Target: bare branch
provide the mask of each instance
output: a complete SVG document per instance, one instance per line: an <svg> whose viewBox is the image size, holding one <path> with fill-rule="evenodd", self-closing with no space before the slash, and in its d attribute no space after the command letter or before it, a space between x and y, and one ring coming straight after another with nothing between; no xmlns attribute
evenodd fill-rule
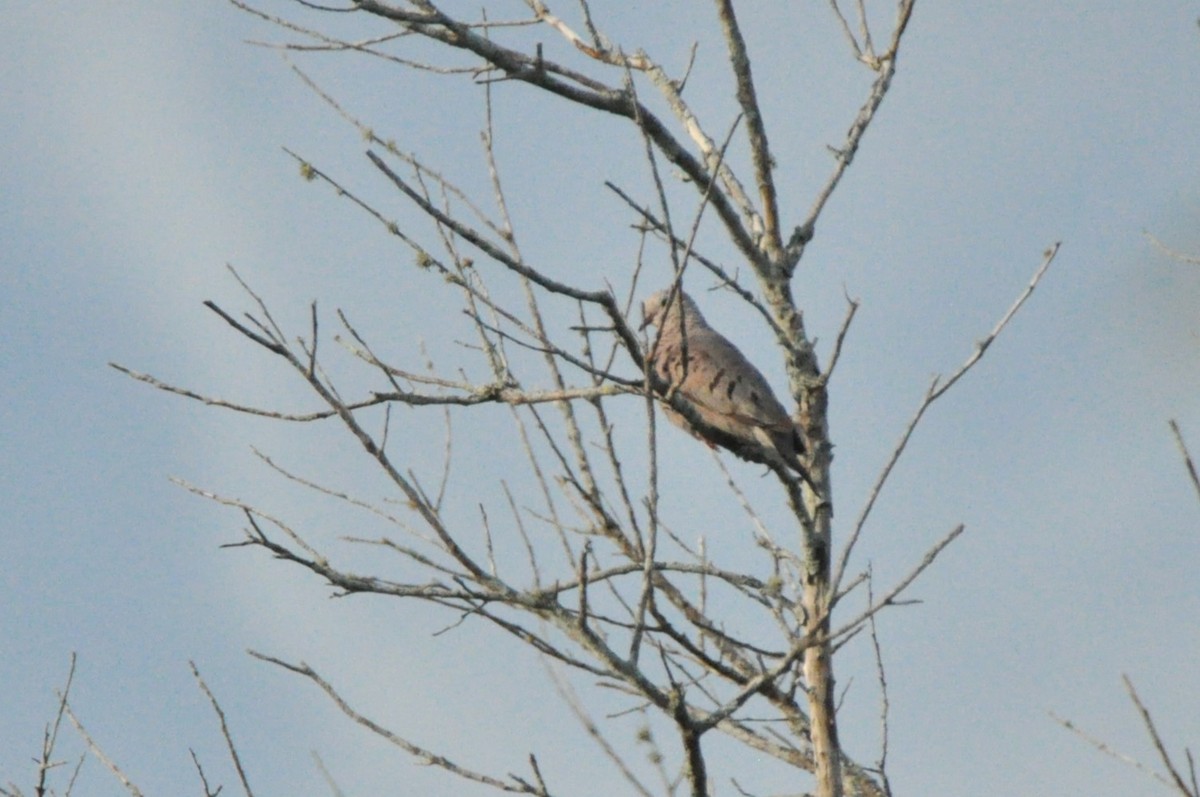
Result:
<svg viewBox="0 0 1200 797"><path fill-rule="evenodd" d="M643 797L651 797L651 792L643 785L587 712L567 679L548 662L542 661L543 667L551 679L556 691L588 734L597 744L605 755L614 765L623 778Z"/></svg>
<svg viewBox="0 0 1200 797"><path fill-rule="evenodd" d="M523 782L502 780L461 766L447 758L417 745L376 723L353 709L337 691L314 670L305 663L291 664L277 658L251 650L249 655L308 678L324 692L344 714L360 725L414 757L424 764L438 767L466 780L487 785L508 793L533 794L542 797L549 797L549 793Z"/></svg>
<svg viewBox="0 0 1200 797"><path fill-rule="evenodd" d="M1048 715L1065 728L1093 746L1100 752L1126 764L1150 776L1161 783L1169 787L1174 787L1173 783L1161 775L1130 756L1116 751L1106 743L1082 730L1074 722L1063 718L1051 711Z"/></svg>
<svg viewBox="0 0 1200 797"><path fill-rule="evenodd" d="M422 10L409 11L374 0L359 0L358 7L369 13L401 23L416 33L455 48L468 50L483 58L508 79L528 83L569 101L632 120L637 118L641 127L653 138L656 147L702 191L706 190L711 178L705 164L692 155L668 130L660 119L643 106L638 108L628 94L544 58L538 53L531 55L501 46L429 4L421 4ZM723 190L713 193L713 203L731 237L746 256L753 260L756 256L753 242L742 226L737 210ZM707 140L696 121L679 97L673 83L656 67L649 67L646 73L666 96L668 103L694 139ZM725 168L721 173L723 183L737 201L740 187L729 171ZM749 205L745 202L739 202L743 210Z"/></svg>
<svg viewBox="0 0 1200 797"><path fill-rule="evenodd" d="M776 191L772 174L773 162L751 71L751 64L733 7L732 0L717 0L718 15L723 29L732 69L737 83L737 97L746 120L750 151L762 206L762 238L760 245L772 262L777 262L781 254L782 242L780 235Z"/></svg>
<svg viewBox="0 0 1200 797"><path fill-rule="evenodd" d="M209 700L220 722L221 731L245 794L249 797L254 797L251 789L239 755L230 733L225 715L217 700L200 674L194 661L189 661L189 666L199 686Z"/></svg>
<svg viewBox="0 0 1200 797"><path fill-rule="evenodd" d="M741 284L735 276L729 274L727 270L709 258L696 251L692 243L672 235L669 220L659 220L649 209L638 204L623 190L610 181L606 181L605 185L637 212L652 229L662 235L675 250L688 252L690 258L697 261L715 276L722 285L733 292L757 310L778 338L782 336L782 331L770 312L758 299L755 294Z"/></svg>
<svg viewBox="0 0 1200 797"><path fill-rule="evenodd" d="M1032 294L1045 274L1060 248L1061 242L1055 242L1043 255L1043 262L1031 278L1026 287L987 336L976 344L976 350L934 393L933 398L936 399L949 390L974 364L980 360L987 349L1003 330Z"/></svg>
<svg viewBox="0 0 1200 797"><path fill-rule="evenodd" d="M1127 675L1123 674L1122 679L1130 698L1137 708L1145 725L1147 732L1151 738L1163 764L1169 773L1174 786L1184 797L1199 797L1196 793L1191 790L1176 767L1160 736L1149 711L1138 695L1132 682Z"/></svg>
<svg viewBox="0 0 1200 797"><path fill-rule="evenodd" d="M48 781L51 771L65 764L65 761L55 760L55 753L62 721L68 710L68 700L76 669L77 655L72 651L66 682L58 694L58 706L53 723L44 729L41 750L35 761L37 768L37 781L33 788L36 797L53 794L54 790ZM23 797L21 790L10 782L8 790L0 786L0 797ZM68 795L86 755L86 752L78 761L66 791Z"/></svg>
<svg viewBox="0 0 1200 797"><path fill-rule="evenodd" d="M845 338L859 306L859 301L846 294L847 308L847 313L837 335L834 347L830 357L829 363L822 375L821 379L827 384L832 375L839 360Z"/></svg>
<svg viewBox="0 0 1200 797"><path fill-rule="evenodd" d="M1060 244L1056 242L1044 253L1042 262L1025 288L986 337L977 343L974 351L955 372L943 382L940 375L933 378L925 395L873 486L855 524L850 537L841 554L832 585L836 593L844 575L851 554L861 534L863 528L887 480L924 415L931 405L951 388L981 359L988 348L1004 329L1037 287L1058 252Z"/></svg>
<svg viewBox="0 0 1200 797"><path fill-rule="evenodd" d="M1184 460L1190 479L1197 493L1200 498L1200 476L1198 476L1197 469L1184 440L1178 423L1173 419L1168 422Z"/></svg>
<svg viewBox="0 0 1200 797"><path fill-rule="evenodd" d="M637 70L646 70L649 66L649 59L642 55L629 56L607 48L590 45L585 41L558 17L549 12L545 4L539 0L526 0L534 11L537 19L553 28L575 47L589 57L606 64ZM593 40L599 38L593 35Z"/></svg>
<svg viewBox="0 0 1200 797"><path fill-rule="evenodd" d="M1169 247L1155 236L1147 231L1143 231L1143 235L1147 238L1154 247L1170 258L1180 262L1192 265L1200 265L1200 256L1189 255Z"/></svg>
<svg viewBox="0 0 1200 797"><path fill-rule="evenodd" d="M840 182L856 153L862 138L887 94L896 70L896 61L902 36L911 16L915 0L901 0L888 51L878 58L872 57L867 64L878 73L872 85L868 96L851 126L840 148L832 149L835 159L835 165L832 173L814 201L805 220L795 228L786 246L786 272L791 276L803 253L805 247L814 235L816 224L821 213ZM834 2L833 6L845 27L844 19ZM856 53L861 59L865 54L855 45Z"/></svg>
<svg viewBox="0 0 1200 797"><path fill-rule="evenodd" d="M851 29L849 23L841 10L837 0L829 0L830 5L841 27L843 33L855 54L855 58L860 60L863 56L863 50Z"/></svg>
<svg viewBox="0 0 1200 797"><path fill-rule="evenodd" d="M864 622L883 609L896 603L895 599L923 573L935 560L939 554L965 530L965 525L959 524L927 551L921 562L877 601L870 605L860 614L830 634L832 640L856 631Z"/></svg>
<svg viewBox="0 0 1200 797"><path fill-rule="evenodd" d="M887 760L889 748L889 719L890 705L886 672L883 661L882 649L879 641L876 615L872 614L869 619L870 638L874 655L881 698L880 704L881 746L877 767L882 787L887 797L891 797L892 793L887 773ZM874 604L872 573L868 573L867 584L867 599L868 605Z"/></svg>
<svg viewBox="0 0 1200 797"><path fill-rule="evenodd" d="M62 701L63 710L92 753L104 766L108 768L132 797L142 797L142 793L139 789L120 768L117 764L108 757L92 738L72 710L69 704L64 697Z"/></svg>
<svg viewBox="0 0 1200 797"><path fill-rule="evenodd" d="M324 102L329 106L342 118L352 125L366 141L376 144L411 167L419 178L428 178L434 181L441 190L462 204L476 218L489 229L498 234L504 235L500 227L481 210L462 189L448 180L442 173L427 166L422 160L412 153L402 151L394 140L385 140L376 135L374 129L349 112L331 95L327 92L310 76L296 65L290 64L292 71ZM295 158L300 159L295 154L285 148L285 152Z"/></svg>
<svg viewBox="0 0 1200 797"><path fill-rule="evenodd" d="M370 151L366 154L376 166L407 196L429 215L471 243L489 256L509 269L550 292L598 305L608 314L616 330L633 354L639 351L635 335L625 322L613 296L608 291L584 291L547 277L540 272L513 258L473 230L448 216L430 203L403 180L376 154Z"/></svg>
<svg viewBox="0 0 1200 797"><path fill-rule="evenodd" d="M795 664L814 641L806 635L794 642L790 651L773 667L760 673L743 685L737 694L717 710L709 714L702 722L696 723L697 732L703 732L731 716L753 696L761 691L766 684L773 684L781 676L792 669Z"/></svg>
<svg viewBox="0 0 1200 797"><path fill-rule="evenodd" d="M334 797L345 797L344 793L331 774L320 756L316 751L312 751L312 756L315 764L322 777L330 788Z"/></svg>
<svg viewBox="0 0 1200 797"><path fill-rule="evenodd" d="M189 752L201 783L205 797L217 797L221 788L220 786L214 792L208 782L208 780L199 759L194 750L189 748Z"/></svg>

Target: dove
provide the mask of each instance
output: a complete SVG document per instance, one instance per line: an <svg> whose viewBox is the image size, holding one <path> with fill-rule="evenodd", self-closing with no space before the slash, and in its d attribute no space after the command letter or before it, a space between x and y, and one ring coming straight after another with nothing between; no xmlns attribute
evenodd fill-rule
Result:
<svg viewBox="0 0 1200 797"><path fill-rule="evenodd" d="M764 462L760 449L768 449L809 482L808 473L797 457L805 449L794 422L777 398L763 375L736 346L709 325L693 300L679 289L668 307L669 290L661 290L649 296L642 304L643 318L642 329L651 324L660 330L657 345L651 342L651 366L658 377L667 384L668 396L674 393L681 396L703 422L721 434L709 439L696 430L684 417L669 406L663 406L669 421L713 446L715 442L744 458Z"/></svg>

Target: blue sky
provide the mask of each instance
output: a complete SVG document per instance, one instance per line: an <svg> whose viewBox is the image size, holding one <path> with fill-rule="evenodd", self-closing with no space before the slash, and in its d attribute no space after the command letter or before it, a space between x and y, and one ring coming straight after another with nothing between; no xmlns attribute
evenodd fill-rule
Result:
<svg viewBox="0 0 1200 797"><path fill-rule="evenodd" d="M324 793L313 749L347 792L473 793L352 727L310 685L245 655L247 647L313 664L387 726L483 770L520 771L532 750L566 794L611 794L614 773L589 746L533 657L486 629L431 636L453 618L381 598L332 600L317 579L249 550L218 548L239 538L241 518L170 483L170 476L262 504L365 570L374 561L336 541L369 521L283 481L253 457L252 445L294 469L382 501L387 488L337 428L273 425L175 399L116 374L110 360L227 398L300 410L315 404L284 370L238 341L201 303L249 309L225 265L235 265L293 334L304 334L309 301L348 312L393 361L420 366L424 347L443 369L477 368L452 298L367 216L320 184L304 182L282 145L298 152L435 245L429 229L364 159L362 137L327 108L274 52L244 43L281 35L225 3L135 3L15 5L0 32L0 242L0 558L0 782L31 788L34 756L73 650L80 654L73 703L92 735L149 794L194 788L193 747L213 778L234 787L215 722L186 667L194 659L223 703L258 793ZM1195 3L1019 2L991 5L918 2L892 92L820 225L797 278L797 292L826 358L850 293L863 302L831 389L839 532L843 534L933 374L954 370L1015 298L1054 240L1064 245L1043 285L977 369L930 413L881 502L854 564L896 579L957 522L968 530L913 590L923 603L884 615L881 631L892 694L891 776L898 793L1151 793L1151 781L1091 749L1047 717L1054 710L1148 763L1154 757L1119 681L1128 672L1176 749L1200 739L1195 693L1200 513L1166 423L1174 417L1200 449L1200 269L1163 257L1143 233L1185 252L1200 253L1200 103L1194 87L1200 56ZM584 286L626 285L637 253L629 215L602 184L608 178L649 199L647 171L628 129L503 83L495 88L496 150L526 258ZM825 3L776 4L743 13L787 219L799 219L832 166L825 146L839 144L870 79L853 61ZM461 78L416 74L339 54L297 61L350 111L487 202L490 197L480 146L482 91ZM730 124L734 104L709 7L665 2L597 12L613 39L681 66L694 38L702 42L689 96L715 132ZM716 470L685 435L664 426L666 509L674 525L731 562L761 567ZM452 491L467 518L504 501L498 483L520 457L492 436L504 415L456 412ZM875 756L877 706L867 648L848 646L840 667L847 746L862 761ZM699 283L692 287L707 314L783 388L783 373L753 315ZM444 432L424 414L399 412L394 433L417 467L433 470ZM773 521L784 523L778 498L753 467L730 463ZM94 760L84 770L86 794L124 793ZM767 765L751 788L769 794L800 790ZM350 385L370 384L332 344L325 349ZM708 232L705 240L734 268L737 256ZM633 721L614 721L613 734L631 738ZM637 433L638 405L621 418ZM537 36L566 59L552 33Z"/></svg>

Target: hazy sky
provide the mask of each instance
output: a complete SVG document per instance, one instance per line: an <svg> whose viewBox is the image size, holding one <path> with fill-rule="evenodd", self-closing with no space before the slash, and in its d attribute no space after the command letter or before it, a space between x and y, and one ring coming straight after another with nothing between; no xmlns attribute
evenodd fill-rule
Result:
<svg viewBox="0 0 1200 797"><path fill-rule="evenodd" d="M73 650L80 656L72 702L91 734L148 795L198 788L188 749L195 749L213 781L235 789L215 718L187 668L194 659L223 704L257 794L329 794L309 753L315 750L347 794L482 794L407 758L343 718L309 683L246 656L246 648L311 663L377 721L481 771L524 772L533 751L559 794L614 795L626 788L561 704L536 657L477 624L433 637L455 617L381 598L332 599L317 578L248 549L218 547L240 539L241 517L171 484L170 476L261 504L361 571L396 565L338 542L339 536L381 534L368 518L294 487L254 458L253 445L289 468L376 501L393 497L353 443L333 425L297 427L245 418L159 393L108 369L109 360L227 398L299 411L318 407L290 373L241 341L200 303L212 298L236 313L251 307L224 266L229 263L260 292L290 335L307 334L308 304L316 298L330 331L341 307L393 362L420 370L427 350L442 371L482 373L450 289L414 268L412 256L366 214L322 184L303 182L286 145L383 209L432 249L437 238L362 155L367 145L271 51L245 43L284 36L225 2L135 2L12 4L0 29L0 386L0 780L32 792L34 758ZM975 371L930 413L884 495L854 563L890 581L910 570L929 545L961 521L968 530L911 592L923 602L880 617L891 695L891 778L897 794L1155 794L1154 781L1094 751L1048 717L1052 710L1147 763L1157 763L1119 678L1133 678L1175 752L1200 740L1195 661L1200 660L1200 511L1166 423L1174 417L1200 452L1200 267L1167 259L1145 236L1200 254L1200 35L1195 2L1088 2L973 4L919 0L891 93L810 245L795 287L826 359L850 294L863 302L831 389L838 533L843 536L933 374L951 372L1010 305L1055 240L1064 246L1037 293ZM611 179L649 203L651 186L632 130L504 82L493 89L497 155L525 256L551 274L589 288L628 285L638 250L629 212L602 184ZM825 145L839 145L869 86L825 3L743 3L741 13L774 151L784 218L799 221L833 164ZM483 90L462 76L431 75L344 54L316 54L296 62L365 124L443 172L491 208L480 142ZM599 24L629 52L641 47L676 72L700 42L688 95L714 135L723 135L736 110L708 3L592 3ZM689 540L704 535L713 555L752 570L763 564L710 458L684 434L663 426L665 513ZM521 462L502 411L455 412L451 496L469 528L483 505L502 514L500 482ZM869 651L861 641L846 648L839 670L847 750L863 763L878 755L877 700ZM755 316L698 280L690 288L708 314L784 387L782 367ZM392 440L418 474L437 475L444 434L439 415L398 411ZM715 793L731 795L730 771L754 794L800 792L776 767L752 761L721 770ZM727 459L772 522L786 527L780 498L757 468ZM615 81L542 30L521 34L560 59ZM77 794L125 793L94 759L87 761ZM379 385L327 341L330 366L360 392ZM297 18L362 36L378 26L311 13ZM738 255L709 231L703 239L732 270ZM623 428L640 435L640 401L631 397ZM495 4L494 19L524 15L516 1ZM610 729L628 743L637 722L626 717ZM648 263L655 286L669 273L666 261ZM271 13L298 12L291 2L268 2ZM67 732L63 755L82 750Z"/></svg>

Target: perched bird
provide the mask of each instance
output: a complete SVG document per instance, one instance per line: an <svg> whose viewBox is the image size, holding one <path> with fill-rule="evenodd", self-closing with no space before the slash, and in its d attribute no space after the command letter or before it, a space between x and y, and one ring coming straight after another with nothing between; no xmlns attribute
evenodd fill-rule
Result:
<svg viewBox="0 0 1200 797"><path fill-rule="evenodd" d="M668 395L679 394L703 422L717 431L717 435L703 435L668 404L663 407L669 421L711 445L718 444L747 459L763 462L762 448L772 452L809 482L808 474L797 456L805 450L794 421L776 397L763 375L730 341L709 326L694 301L679 289L668 306L669 289L651 294L643 303L643 328L651 324L660 330L656 346L651 340L651 366L655 374L667 385Z"/></svg>

